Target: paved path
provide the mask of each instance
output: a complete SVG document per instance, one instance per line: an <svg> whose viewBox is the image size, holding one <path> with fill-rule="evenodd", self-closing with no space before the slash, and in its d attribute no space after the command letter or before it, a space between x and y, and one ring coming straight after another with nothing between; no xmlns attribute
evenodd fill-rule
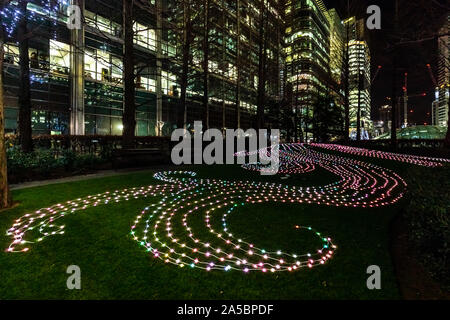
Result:
<svg viewBox="0 0 450 320"><path fill-rule="evenodd" d="M124 175L132 173L148 171L156 171L162 169L167 169L167 166L163 167L156 167L136 168L130 169L106 170L97 172L97 173L82 175L67 177L55 179L36 181L22 183L18 184L14 184L10 185L10 190L18 190L36 187L55 184L86 180L107 177L120 175Z"/></svg>

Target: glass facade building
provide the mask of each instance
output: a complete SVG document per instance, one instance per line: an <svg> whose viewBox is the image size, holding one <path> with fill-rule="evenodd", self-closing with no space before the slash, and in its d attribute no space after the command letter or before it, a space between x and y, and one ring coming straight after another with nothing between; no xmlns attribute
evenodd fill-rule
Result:
<svg viewBox="0 0 450 320"><path fill-rule="evenodd" d="M30 20L29 27L35 36L30 40L33 133L53 134L95 134L118 135L122 134L123 94L123 32L122 1L82 0L72 0L81 8L84 19L81 30L69 30L66 25L67 19L67 8L61 8L59 21L46 21L45 30ZM208 47L209 51L208 72L210 126L218 128L237 127L236 105L239 104L239 125L243 128L253 127L255 119L258 76L258 53L261 42L259 35L261 17L268 32L263 43L266 53L266 97L269 101L279 99L281 87L279 76L282 62L281 17L277 9L278 1L264 0L264 12L260 13L261 1L241 0L210 0L209 4L208 27ZM180 87L182 63L183 13L181 0L150 0L145 11L136 8L134 18L136 78L136 132L137 136L156 135L169 135L176 126L180 101ZM191 58L189 62L189 77L187 89L188 123L203 119L204 112L202 102L203 93L204 11L203 1L191 0L192 28ZM18 45L12 42L5 45L6 131L13 132L17 131L19 54ZM38 0L28 4L28 10L46 17L45 10Z"/></svg>
<svg viewBox="0 0 450 320"><path fill-rule="evenodd" d="M370 50L367 42L364 37L365 22L361 19L359 20L354 17L344 20L345 28L349 28L349 37L346 41L349 48L349 67L350 77L349 81L350 89L350 136L356 138L357 124L358 104L360 104L360 122L362 139L369 139L369 133L372 129L373 124L371 120L371 95L370 91L371 79L371 63Z"/></svg>
<svg viewBox="0 0 450 320"><path fill-rule="evenodd" d="M433 124L446 127L448 126L449 99L450 97L449 89L450 91L450 55L449 57L450 45L449 29L450 23L450 15L449 15L446 24L441 29L439 33L441 35L438 39L438 87L436 93L436 102L434 103L432 108L433 112Z"/></svg>
<svg viewBox="0 0 450 320"><path fill-rule="evenodd" d="M301 123L304 132L308 133L311 128L311 121L313 114L313 105L318 95L326 95L329 87L327 85L330 81L330 23L328 14L326 8L321 0L303 0L297 1L291 0L287 0L285 4L285 49L286 59L287 81L291 83L293 88L295 112L300 113L302 119Z"/></svg>
<svg viewBox="0 0 450 320"><path fill-rule="evenodd" d="M340 85L342 81L342 76L344 57L345 30L344 25L339 15L335 9L331 9L327 12L330 22L330 69L332 78L334 82Z"/></svg>
<svg viewBox="0 0 450 320"><path fill-rule="evenodd" d="M187 126L191 127L194 120L205 120L204 95L205 44L208 50L208 100L209 128L255 128L259 79L262 70L265 81L265 104L267 109L282 100L286 83L293 84L297 111L302 113L304 133L310 129L314 103L319 95L334 95L337 103L342 100L341 79L343 40L343 25L335 10L327 10L321 0L149 0L144 10L137 7L133 18L136 83L136 136L169 135L180 123L181 94L185 13L185 3L189 3L191 26L187 90ZM39 0L28 3L28 11L43 18L39 22L29 19L29 30L33 32L29 51L31 71L32 125L34 134L121 135L124 98L123 75L123 5L121 0L72 0L82 11L83 21L81 29L67 29L67 6L61 6L59 15L49 18ZM19 49L14 39L5 44L5 84L6 132L17 131L19 78ZM265 56L262 68L259 62L261 53ZM363 98L370 109L370 98ZM207 15L204 7L207 2L208 6Z"/></svg>

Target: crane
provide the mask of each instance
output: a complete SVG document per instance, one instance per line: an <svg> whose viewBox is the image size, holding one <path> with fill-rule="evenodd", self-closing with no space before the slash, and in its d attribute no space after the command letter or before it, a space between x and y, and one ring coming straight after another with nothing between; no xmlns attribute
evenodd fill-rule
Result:
<svg viewBox="0 0 450 320"><path fill-rule="evenodd" d="M436 100L439 100L438 96L439 94L439 86L434 75L430 64L428 64L426 65L433 84L435 87L436 96ZM434 104L436 103L433 103L432 108L432 124L435 124L435 109Z"/></svg>
<svg viewBox="0 0 450 320"><path fill-rule="evenodd" d="M404 94L403 98L404 108L404 126L405 128L408 127L408 73L404 73L405 77L403 89Z"/></svg>
<svg viewBox="0 0 450 320"><path fill-rule="evenodd" d="M426 65L428 70L433 83L436 88L438 88L438 84L434 75L432 71L431 66L432 65L428 64Z"/></svg>
<svg viewBox="0 0 450 320"><path fill-rule="evenodd" d="M373 84L377 77L379 73L382 68L382 67L383 66L379 65L375 74L371 81L371 84Z"/></svg>
<svg viewBox="0 0 450 320"><path fill-rule="evenodd" d="M405 128L408 127L408 100L412 98L420 97L424 97L428 95L427 94L426 92L416 94L408 95L408 73L405 73L404 76L403 96L404 110L404 125L403 125ZM401 99L399 96L399 100Z"/></svg>

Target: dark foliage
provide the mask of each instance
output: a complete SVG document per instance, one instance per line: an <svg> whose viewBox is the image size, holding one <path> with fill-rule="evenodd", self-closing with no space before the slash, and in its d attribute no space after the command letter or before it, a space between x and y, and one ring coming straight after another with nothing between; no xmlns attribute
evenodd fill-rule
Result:
<svg viewBox="0 0 450 320"><path fill-rule="evenodd" d="M409 229L409 235L412 243L417 252L419 260L425 267L441 284L445 288L450 290L450 200L450 171L448 167L445 168L438 168L431 179L429 170L421 168L415 168L409 171L408 177L409 183L409 203L406 209L406 216Z"/></svg>
<svg viewBox="0 0 450 320"><path fill-rule="evenodd" d="M316 101L314 108L314 115L312 120L313 128L313 133L315 141L320 142L327 142L340 139L344 136L344 116L342 110L337 106L335 102L331 97L327 97L319 96Z"/></svg>
<svg viewBox="0 0 450 320"><path fill-rule="evenodd" d="M35 150L31 152L25 152L19 147L18 136L7 136L7 158L9 179L10 183L17 183L26 181L46 179L52 177L58 177L71 175L100 169L109 168L113 159L114 150L122 148L122 136L99 136L44 135L33 137L33 143L35 146ZM166 152L170 147L170 139L159 137L138 137L133 140L134 147L139 148L158 148Z"/></svg>

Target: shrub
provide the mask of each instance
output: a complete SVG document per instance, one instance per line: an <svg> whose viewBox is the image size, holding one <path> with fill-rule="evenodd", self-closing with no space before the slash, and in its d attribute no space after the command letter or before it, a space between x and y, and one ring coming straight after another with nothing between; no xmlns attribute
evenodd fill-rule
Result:
<svg viewBox="0 0 450 320"><path fill-rule="evenodd" d="M92 169L96 167L96 165L101 163L102 159L94 155L90 154L85 154L87 155L78 155L75 159L75 168L81 169L83 168Z"/></svg>
<svg viewBox="0 0 450 320"><path fill-rule="evenodd" d="M62 166L61 164L61 160L56 158L54 153L50 150L45 150L39 149L34 152L35 162L35 169L40 173L45 176L46 176L53 170Z"/></svg>
<svg viewBox="0 0 450 320"><path fill-rule="evenodd" d="M64 150L62 153L62 162L66 170L70 170L74 169L77 156L77 154L73 151L69 149L68 150Z"/></svg>
<svg viewBox="0 0 450 320"><path fill-rule="evenodd" d="M63 150L61 154L57 156L58 153L54 151L45 149L37 149L33 152L29 153L25 153L18 147L11 147L7 150L8 168L8 172L15 182L37 178L38 179L42 177L44 178L50 176L53 171L58 170L57 174L61 174L62 170L68 173L82 169L95 169L97 165L101 164L104 160L93 154L78 154L71 150Z"/></svg>
<svg viewBox="0 0 450 320"><path fill-rule="evenodd" d="M39 173L44 175L48 175L52 170L61 166L61 161L55 157L54 153L50 150L38 149L33 152L29 153L24 153L19 147L13 147L8 149L7 153L8 165L8 171L13 174L18 173L30 171L35 171Z"/></svg>
<svg viewBox="0 0 450 320"><path fill-rule="evenodd" d="M410 235L410 239L418 254L418 258L422 263L439 282L446 288L450 290L450 190L450 171L448 167L438 168L430 175L430 170L422 168L414 168L409 171L408 176L410 200L406 208L406 219L409 226Z"/></svg>
<svg viewBox="0 0 450 320"><path fill-rule="evenodd" d="M18 147L10 147L7 151L8 167L8 171L11 172L19 172L23 170L29 169L33 167L33 162L34 155L30 153L25 153Z"/></svg>

